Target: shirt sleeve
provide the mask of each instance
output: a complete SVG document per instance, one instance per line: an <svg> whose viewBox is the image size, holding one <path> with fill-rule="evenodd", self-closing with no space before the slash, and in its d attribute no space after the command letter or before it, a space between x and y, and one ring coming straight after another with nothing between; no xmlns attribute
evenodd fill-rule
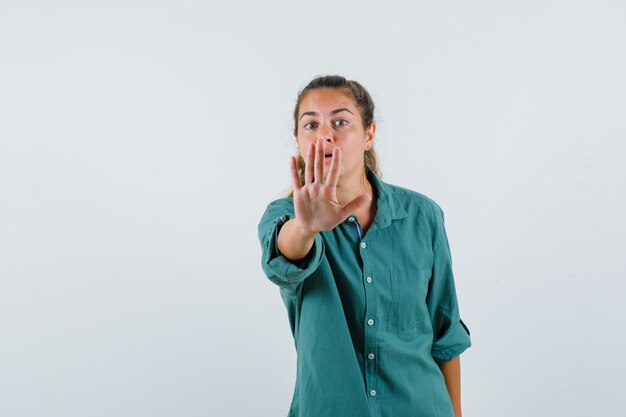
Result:
<svg viewBox="0 0 626 417"><path fill-rule="evenodd" d="M450 249L445 228L443 211L437 206L435 225L433 267L428 293L426 300L433 329L433 341L431 353L437 363L448 361L459 355L471 346L470 331L460 317L459 308L455 287Z"/></svg>
<svg viewBox="0 0 626 417"><path fill-rule="evenodd" d="M262 249L262 268L269 280L281 287L295 290L300 283L314 272L320 266L325 250L323 240L319 232L315 238L312 248L305 258L297 262L293 262L282 255L278 248L278 236L280 229L289 219L294 217L292 199L281 199L270 203L262 217L258 226L258 234Z"/></svg>

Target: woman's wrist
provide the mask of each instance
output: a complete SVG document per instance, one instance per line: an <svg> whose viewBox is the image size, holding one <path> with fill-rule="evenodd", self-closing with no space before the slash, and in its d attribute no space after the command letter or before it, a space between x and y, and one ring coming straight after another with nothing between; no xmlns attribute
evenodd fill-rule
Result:
<svg viewBox="0 0 626 417"><path fill-rule="evenodd" d="M287 221L280 229L278 237L278 248L283 256L293 262L299 261L305 258L313 246L317 233L303 229L295 218Z"/></svg>

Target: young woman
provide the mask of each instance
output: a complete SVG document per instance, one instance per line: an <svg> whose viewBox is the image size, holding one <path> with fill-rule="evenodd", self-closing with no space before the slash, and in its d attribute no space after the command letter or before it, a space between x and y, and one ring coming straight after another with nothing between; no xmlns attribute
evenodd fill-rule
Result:
<svg viewBox="0 0 626 417"><path fill-rule="evenodd" d="M316 77L299 93L294 112L294 134L298 147L298 156L291 158L292 191L289 196L270 202L257 227L262 248L262 267L269 280L278 285L286 307L297 353L297 376L289 417L461 417L460 384L460 354L471 345L469 331L460 317L443 212L439 205L423 194L382 181L373 146L375 134L374 105L368 92L358 83L339 76Z"/></svg>

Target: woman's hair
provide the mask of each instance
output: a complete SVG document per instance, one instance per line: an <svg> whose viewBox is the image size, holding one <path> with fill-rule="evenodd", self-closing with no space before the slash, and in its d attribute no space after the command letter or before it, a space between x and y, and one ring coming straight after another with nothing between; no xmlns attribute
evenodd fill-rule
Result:
<svg viewBox="0 0 626 417"><path fill-rule="evenodd" d="M306 94L315 89L326 88L331 88L340 90L344 90L352 96L360 113L364 128L367 129L374 121L374 103L368 91L357 81L349 80L342 76L336 75L329 75L325 76L318 76L309 82L298 94L293 114L294 120L294 133L297 137L298 131L298 115L301 103ZM370 168L380 179L382 174L378 165L377 155L373 144L370 149L365 151L364 158L365 167ZM302 156L298 153L296 156L297 168L301 184L305 184L305 162ZM293 197L293 187L292 187L287 197Z"/></svg>

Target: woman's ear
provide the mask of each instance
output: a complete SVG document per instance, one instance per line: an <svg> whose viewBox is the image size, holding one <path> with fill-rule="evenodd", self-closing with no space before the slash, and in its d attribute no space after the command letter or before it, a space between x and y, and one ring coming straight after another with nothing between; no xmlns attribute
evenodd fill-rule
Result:
<svg viewBox="0 0 626 417"><path fill-rule="evenodd" d="M377 127L375 122L373 122L367 127L366 132L366 149L369 150L373 145L373 143Z"/></svg>

